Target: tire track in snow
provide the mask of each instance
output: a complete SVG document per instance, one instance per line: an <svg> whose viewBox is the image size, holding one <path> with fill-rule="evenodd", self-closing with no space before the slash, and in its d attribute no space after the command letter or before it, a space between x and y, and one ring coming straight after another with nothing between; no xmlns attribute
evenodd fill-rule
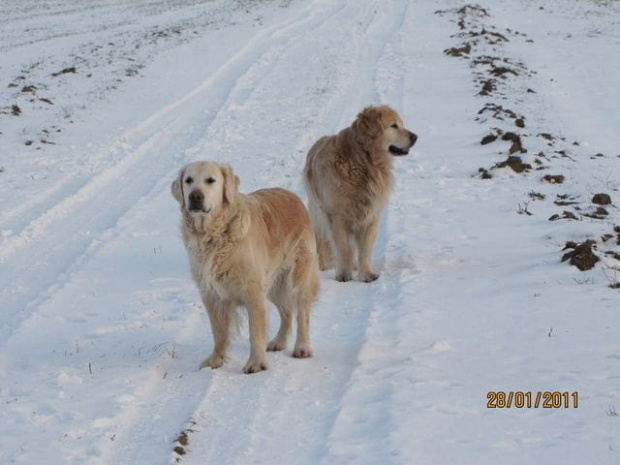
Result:
<svg viewBox="0 0 620 465"><path fill-rule="evenodd" d="M399 190L399 184L411 181L398 178L412 175L413 153L408 157L394 159L395 188L383 213L373 256L375 265L382 272L379 281L364 285L362 298L359 292L347 297L366 303L362 317L364 322L358 348L346 388L332 422L321 463L377 463L395 459L387 432L391 430L393 421L390 404L395 389L391 380L397 365L407 362L407 357L396 350L394 344L401 330L394 312L403 305L404 286L409 284L409 276L419 274L410 258L400 256L404 240L401 234L393 235L407 229L398 210L399 198L402 194ZM385 42L379 53L373 55L377 65L374 73L367 76L367 83L374 89L375 101L391 105L400 113L406 126L416 131L406 114L411 110L403 107L403 37L401 33L404 23L410 13L410 4L403 1L397 13L392 12L394 32Z"/></svg>
<svg viewBox="0 0 620 465"><path fill-rule="evenodd" d="M321 16L309 5L297 15L262 31L206 81L183 98L166 107L124 134L107 152L121 151L127 154L120 162L93 178L87 185L50 208L17 236L5 240L0 247L0 261L3 265L0 274L0 282L8 283L0 292L4 304L1 309L3 321L8 322L0 329L0 342L5 340L30 314L41 302L49 298L106 240L108 232L139 198L148 194L162 177L171 177L181 163L181 155L203 138L205 131L217 116L237 84L259 58L272 50L272 37L278 37L281 42L294 39L296 29L321 22ZM111 208L99 209L98 198L103 198Z"/></svg>

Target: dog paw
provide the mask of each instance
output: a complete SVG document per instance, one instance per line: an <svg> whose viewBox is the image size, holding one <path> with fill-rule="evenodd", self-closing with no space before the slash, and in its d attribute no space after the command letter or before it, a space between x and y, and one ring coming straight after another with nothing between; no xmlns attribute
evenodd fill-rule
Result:
<svg viewBox="0 0 620 465"><path fill-rule="evenodd" d="M269 342L267 346L267 351L281 351L286 349L286 343L285 341L281 341L276 338Z"/></svg>
<svg viewBox="0 0 620 465"><path fill-rule="evenodd" d="M338 272L335 277L336 281L343 282L348 282L352 280L352 273L350 272Z"/></svg>
<svg viewBox="0 0 620 465"><path fill-rule="evenodd" d="M363 272L365 273L360 273L360 281L367 283L369 283L375 281L379 278L379 274L372 272Z"/></svg>
<svg viewBox="0 0 620 465"><path fill-rule="evenodd" d="M312 357L312 352L310 348L308 347L295 347L294 351L293 352L293 357L296 358L308 358Z"/></svg>
<svg viewBox="0 0 620 465"><path fill-rule="evenodd" d="M267 370L268 368L266 361L258 361L248 360L243 370L245 374L251 374L256 373Z"/></svg>
<svg viewBox="0 0 620 465"><path fill-rule="evenodd" d="M224 357L216 354L212 354L212 355L205 359L200 365L200 369L202 369L208 367L214 369L218 368L222 366L224 362Z"/></svg>

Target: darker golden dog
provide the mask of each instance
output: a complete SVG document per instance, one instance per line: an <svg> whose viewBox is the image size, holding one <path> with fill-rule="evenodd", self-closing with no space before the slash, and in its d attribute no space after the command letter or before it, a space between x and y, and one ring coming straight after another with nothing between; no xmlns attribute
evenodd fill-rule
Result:
<svg viewBox="0 0 620 465"><path fill-rule="evenodd" d="M371 107L364 108L352 124L335 135L322 137L309 150L304 171L305 183L309 199L309 208L315 231L321 270L328 269L335 254L336 280L341 281L351 281L353 268L359 267L359 280L370 283L379 277L372 269L372 251L376 238L381 213L386 203L393 184L392 161L394 156L406 155L418 138L415 134L404 128L400 116L388 106Z"/></svg>

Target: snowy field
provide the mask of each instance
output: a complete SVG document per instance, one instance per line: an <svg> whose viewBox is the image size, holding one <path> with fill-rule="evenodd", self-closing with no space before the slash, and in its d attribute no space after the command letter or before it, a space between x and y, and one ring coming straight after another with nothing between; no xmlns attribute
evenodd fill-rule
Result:
<svg viewBox="0 0 620 465"><path fill-rule="evenodd" d="M411 0L3 0L0 9L0 464L56 465L255 464L620 464L620 40L620 0ZM249 348L246 328L233 344L228 362L218 370L196 370L212 346L209 322L191 278L178 227L179 210L168 189L179 167L198 158L229 162L240 177L242 192L281 185L305 198L300 176L307 150L318 137L347 127L365 105L391 104L420 139L409 156L395 160L396 187L383 217L373 262L382 275L374 284L335 282L332 271L322 273L321 293L310 320L314 358L296 361L289 351L269 355L270 370L254 375L241 374ZM555 408L545 408L536 398L546 391L566 394ZM505 392L512 405L503 407L501 396L489 399L488 393ZM531 396L531 406L517 407L519 397Z"/></svg>

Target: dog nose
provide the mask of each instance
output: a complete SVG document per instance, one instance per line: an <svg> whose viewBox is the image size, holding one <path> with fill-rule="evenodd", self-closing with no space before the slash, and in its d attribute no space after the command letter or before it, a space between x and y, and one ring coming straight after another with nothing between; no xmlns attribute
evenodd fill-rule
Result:
<svg viewBox="0 0 620 465"><path fill-rule="evenodd" d="M195 190L190 193L189 198L190 202L193 203L198 203L203 201L204 200L204 196L202 192L197 190Z"/></svg>
<svg viewBox="0 0 620 465"><path fill-rule="evenodd" d="M410 133L410 141L412 146L416 143L418 136L415 134L411 132Z"/></svg>

